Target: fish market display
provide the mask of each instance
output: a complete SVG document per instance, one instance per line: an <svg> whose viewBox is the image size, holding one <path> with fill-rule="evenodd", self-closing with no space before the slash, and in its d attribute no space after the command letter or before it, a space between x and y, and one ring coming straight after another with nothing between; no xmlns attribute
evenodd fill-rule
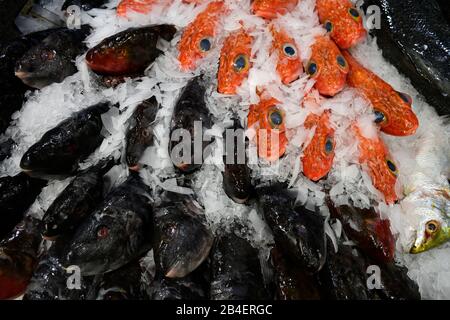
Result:
<svg viewBox="0 0 450 320"><path fill-rule="evenodd" d="M5 299L14 298L22 294L25 290L32 275L38 259L38 251L41 239L39 234L42 222L35 218L30 217L26 217L22 222L17 225L11 233L0 242L0 299Z"/></svg>
<svg viewBox="0 0 450 320"><path fill-rule="evenodd" d="M337 299L390 300L449 299L450 295L449 267L450 253L450 126L446 115L449 81L448 26L446 6L443 1L396 1L307 0L277 1L255 0L46 0L46 11L60 20L56 29L17 16L21 2L0 5L6 32L0 32L0 203L0 298L34 300L245 300L300 300Z"/></svg>
<svg viewBox="0 0 450 320"><path fill-rule="evenodd" d="M21 173L14 176L7 176L0 178L0 213L1 217L0 232L0 237L3 238L13 229L15 225L21 221L26 211L35 200L47 182L39 179L32 178L23 173Z"/></svg>
<svg viewBox="0 0 450 320"><path fill-rule="evenodd" d="M155 217L154 221L155 225L154 251L156 266L156 272L162 274L168 278L183 278L197 268L207 257L213 243L213 237L211 233L205 225L204 217L201 206L192 198L174 193L168 193L161 195L163 203L156 208L154 213Z"/></svg>
<svg viewBox="0 0 450 320"><path fill-rule="evenodd" d="M53 32L38 44L30 48L17 63L15 71L15 75L23 81L27 85L31 87L40 89L55 82L61 82L67 77L73 74L77 71L74 61L76 57L86 50L83 41L90 30L88 26L83 26L79 29L72 30L70 29L58 29Z"/></svg>
<svg viewBox="0 0 450 320"><path fill-rule="evenodd" d="M439 6L438 1L431 0L426 2L410 0L400 2L393 0L364 0L364 6L377 5L381 10L381 28L372 30L377 37L377 42L383 51L383 56L411 80L412 84L441 115L448 115L450 111L449 107L450 101L450 58L449 54L450 46L450 26ZM446 13L448 18L448 4Z"/></svg>
<svg viewBox="0 0 450 320"><path fill-rule="evenodd" d="M66 266L75 265L79 266L84 275L95 275L115 270L119 268L148 251L152 235L152 210L148 203L148 188L137 174L130 174L127 180L108 195L98 209L93 213L77 228L64 253L64 258L63 262Z"/></svg>
<svg viewBox="0 0 450 320"><path fill-rule="evenodd" d="M101 135L102 124L101 115L109 109L110 105L107 103L100 103L74 114L69 118L60 123L54 128L44 134L41 139L29 148L20 161L20 166L24 171L34 175L59 175L70 174L76 170L79 161L87 157L99 146L103 139Z"/></svg>
<svg viewBox="0 0 450 320"><path fill-rule="evenodd" d="M67 233L76 229L83 218L93 211L103 197L103 188L104 190L103 176L114 164L113 160L109 159L101 162L94 166L79 173L54 201L45 213L42 219L44 226L43 237L47 239L54 239L59 236Z"/></svg>

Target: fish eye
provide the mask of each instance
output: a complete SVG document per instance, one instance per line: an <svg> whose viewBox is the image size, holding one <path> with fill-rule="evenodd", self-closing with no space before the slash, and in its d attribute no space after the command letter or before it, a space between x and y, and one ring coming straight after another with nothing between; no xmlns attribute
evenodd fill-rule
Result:
<svg viewBox="0 0 450 320"><path fill-rule="evenodd" d="M293 58L297 56L297 51L294 45L289 43L287 43L283 45L283 51L285 55L291 58Z"/></svg>
<svg viewBox="0 0 450 320"><path fill-rule="evenodd" d="M311 76L317 75L315 74L318 72L318 68L317 64L313 61L310 61L307 66L306 69L307 73Z"/></svg>
<svg viewBox="0 0 450 320"><path fill-rule="evenodd" d="M330 33L333 31L333 25L330 21L326 21L324 24L324 26L327 32Z"/></svg>
<svg viewBox="0 0 450 320"><path fill-rule="evenodd" d="M401 92L397 92L401 99L406 103L410 105L412 104L412 99L408 94Z"/></svg>
<svg viewBox="0 0 450 320"><path fill-rule="evenodd" d="M97 236L99 239L103 239L107 237L109 233L109 229L105 226L101 226L97 228Z"/></svg>
<svg viewBox="0 0 450 320"><path fill-rule="evenodd" d="M212 43L211 38L208 37L206 38L201 39L199 43L199 47L202 52L206 52L210 51L212 47Z"/></svg>
<svg viewBox="0 0 450 320"><path fill-rule="evenodd" d="M41 58L44 60L53 60L55 58L56 54L54 50L45 50L41 52Z"/></svg>
<svg viewBox="0 0 450 320"><path fill-rule="evenodd" d="M282 113L279 109L275 108L274 108L270 111L269 112L268 116L269 124L270 124L272 128L277 128L282 125L283 121L283 115Z"/></svg>
<svg viewBox="0 0 450 320"><path fill-rule="evenodd" d="M439 222L435 220L432 220L427 222L425 228L426 226L426 233L430 235L431 235L435 233L439 230L440 226L440 224Z"/></svg>
<svg viewBox="0 0 450 320"><path fill-rule="evenodd" d="M378 110L374 110L375 119L375 123L379 124L382 123L386 122L387 120L387 119L384 113Z"/></svg>
<svg viewBox="0 0 450 320"><path fill-rule="evenodd" d="M358 11L354 8L350 8L348 11L351 16L355 21L359 21L360 19L360 15Z"/></svg>
<svg viewBox="0 0 450 320"><path fill-rule="evenodd" d="M388 160L387 158L386 163L390 172L395 176L397 176L398 173L397 168L393 161L392 162L389 158Z"/></svg>
<svg viewBox="0 0 450 320"><path fill-rule="evenodd" d="M347 63L345 59L342 55L338 55L336 59L336 60L338 64L341 68L345 68L347 67Z"/></svg>
<svg viewBox="0 0 450 320"><path fill-rule="evenodd" d="M246 55L240 54L242 55L239 55L235 58L233 63L233 67L236 72L241 72L247 69L249 64L248 58Z"/></svg>
<svg viewBox="0 0 450 320"><path fill-rule="evenodd" d="M331 136L328 136L325 143L325 153L328 155L333 152L334 148L334 144L333 139Z"/></svg>

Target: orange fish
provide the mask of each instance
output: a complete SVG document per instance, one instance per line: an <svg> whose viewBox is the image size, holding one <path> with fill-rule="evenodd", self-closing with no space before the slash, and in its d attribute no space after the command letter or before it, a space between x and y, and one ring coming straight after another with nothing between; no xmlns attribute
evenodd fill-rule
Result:
<svg viewBox="0 0 450 320"><path fill-rule="evenodd" d="M198 59L204 58L213 47L214 39L216 32L216 28L218 24L219 17L224 11L225 6L223 1L215 1L210 3L204 11L200 13L192 23L188 25L183 34L179 44L179 60L183 70L190 70L194 68Z"/></svg>
<svg viewBox="0 0 450 320"><path fill-rule="evenodd" d="M221 52L218 75L218 92L224 94L236 94L236 90L248 75L251 65L250 60L253 38L242 29L231 34L225 39Z"/></svg>
<svg viewBox="0 0 450 320"><path fill-rule="evenodd" d="M294 39L290 38L283 30L276 30L273 26L271 29L273 36L272 52L276 50L278 51L277 71L281 79L284 84L288 84L298 79L303 70L300 58L298 49Z"/></svg>
<svg viewBox="0 0 450 320"><path fill-rule="evenodd" d="M312 47L312 52L311 57L306 67L306 71L312 78L316 80L315 87L319 92L320 94L328 96L333 96L340 92L344 88L349 68L346 60L334 42L327 37L317 37L315 42Z"/></svg>
<svg viewBox="0 0 450 320"><path fill-rule="evenodd" d="M380 127L382 131L388 134L398 136L405 136L414 134L419 125L419 122L411 107L412 103L412 99L406 94L396 91L387 83L370 71L361 66L347 51L343 53L348 62L350 70L348 77L348 84L355 88L367 98L372 104L376 118L375 121Z"/></svg>
<svg viewBox="0 0 450 320"><path fill-rule="evenodd" d="M335 154L334 130L329 124L330 111L328 110L319 115L311 114L307 117L304 126L309 129L316 127L313 138L304 151L304 155L302 159L304 175L313 181L317 181L327 175L332 166Z"/></svg>
<svg viewBox="0 0 450 320"><path fill-rule="evenodd" d="M117 7L117 15L122 17L126 17L128 11L131 11L143 14L149 13L152 9L153 5L160 3L169 6L174 0L122 0ZM183 0L184 3L193 3L197 5L202 4L205 0Z"/></svg>
<svg viewBox="0 0 450 320"><path fill-rule="evenodd" d="M275 19L279 15L283 15L295 9L298 3L298 0L253 0L252 5L252 9L254 14L263 18L268 19Z"/></svg>
<svg viewBox="0 0 450 320"><path fill-rule="evenodd" d="M367 165L374 187L384 195L386 203L391 204L395 202L398 199L395 191L395 185L398 173L396 165L391 159L387 148L379 136L374 139L367 138L362 135L358 126L354 125L353 128L356 135L359 141L359 160L361 164Z"/></svg>
<svg viewBox="0 0 450 320"><path fill-rule="evenodd" d="M364 29L362 19L357 9L353 5L350 0L316 0L316 7L320 21L328 32L329 32L331 37L340 48L347 49L353 46L365 38L366 34L366 30Z"/></svg>
<svg viewBox="0 0 450 320"><path fill-rule="evenodd" d="M286 151L287 140L285 132L284 114L282 110L277 107L279 101L273 98L262 99L259 104L250 106L248 117L248 128L254 127L256 131L256 135L258 151L258 156L270 162L273 162L280 158Z"/></svg>

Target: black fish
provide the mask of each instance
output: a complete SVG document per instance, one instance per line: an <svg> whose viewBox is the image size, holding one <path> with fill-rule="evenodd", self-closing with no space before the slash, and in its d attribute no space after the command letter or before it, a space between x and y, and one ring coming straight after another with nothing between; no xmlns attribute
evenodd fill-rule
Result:
<svg viewBox="0 0 450 320"><path fill-rule="evenodd" d="M10 41L0 42L0 74L2 75L0 78L0 86L2 89L0 95L0 133L3 133L9 125L11 116L15 112L21 108L24 99L25 91L31 89L15 76L15 67L18 60L33 46L38 44L55 30L46 30L33 33L14 39Z"/></svg>
<svg viewBox="0 0 450 320"><path fill-rule="evenodd" d="M80 111L60 123L54 128L46 132L39 141L29 148L22 158L20 165L23 170L32 175L40 176L55 175L68 176L76 170L79 162L87 157L100 145L103 140L101 135L102 123L101 115L109 110L110 106L109 103L101 103Z"/></svg>
<svg viewBox="0 0 450 320"><path fill-rule="evenodd" d="M167 278L159 275L152 284L150 290L152 300L206 300L208 297L208 286L209 282L208 271L208 264L205 262L193 272L182 278Z"/></svg>
<svg viewBox="0 0 450 320"><path fill-rule="evenodd" d="M375 289L377 294L381 299L388 300L420 300L421 298L417 284L408 277L406 268L395 264L395 262L391 262L379 265L380 271L381 289Z"/></svg>
<svg viewBox="0 0 450 320"><path fill-rule="evenodd" d="M368 266L363 256L356 251L353 247L339 243L337 254L330 240L328 246L327 261L318 275L318 279L320 284L321 298L333 300L368 300L374 298L374 294L369 291L367 284L367 280L369 276L366 272Z"/></svg>
<svg viewBox="0 0 450 320"><path fill-rule="evenodd" d="M0 239L3 239L14 227L17 224L23 219L23 216L28 207L33 203L46 183L45 181L32 178L22 172L12 177L8 176L0 178Z"/></svg>
<svg viewBox="0 0 450 320"><path fill-rule="evenodd" d="M61 263L61 254L68 237L64 236L55 241L39 258L39 261L35 269L29 284L24 295L23 300L82 300L87 299L89 290L93 281L93 277L85 277L82 273L78 273L79 270L75 266L66 270Z"/></svg>
<svg viewBox="0 0 450 320"><path fill-rule="evenodd" d="M60 83L67 77L77 72L77 69L74 62L75 58L87 49L83 41L90 31L90 27L84 25L79 29L58 29L53 32L40 43L29 49L17 63L15 71L15 75L23 81L27 85L31 87L40 89L55 82Z"/></svg>
<svg viewBox="0 0 450 320"><path fill-rule="evenodd" d="M205 97L206 89L200 77L196 77L190 81L184 89L176 104L172 118L170 128L170 136L169 151L173 164L180 170L184 172L192 172L201 167L203 160L203 155L208 153L207 147L210 142L204 141L200 129L204 131L211 128L213 123L208 109L205 102ZM189 137L183 138L182 134L188 132L190 135L190 141L184 141ZM195 128L195 123L197 123L197 128Z"/></svg>
<svg viewBox="0 0 450 320"><path fill-rule="evenodd" d="M213 235L206 226L203 210L197 202L190 196L169 192L165 192L161 197L163 201L155 210L155 237L154 252L157 272L169 278L180 278L185 276L194 270L206 259L213 244Z"/></svg>
<svg viewBox="0 0 450 320"><path fill-rule="evenodd" d="M0 143L0 161L2 161L5 159L10 157L11 155L12 148L14 147L15 143L12 139L8 139Z"/></svg>
<svg viewBox="0 0 450 320"><path fill-rule="evenodd" d="M90 299L101 300L140 300L148 298L144 287L141 282L144 270L138 259L116 270L100 276L100 279L96 279L95 284L91 290Z"/></svg>
<svg viewBox="0 0 450 320"><path fill-rule="evenodd" d="M142 181L137 173L131 172L127 180L112 191L94 213L88 216L77 229L72 239L68 244L67 251L64 255L66 265L76 265L80 267L83 275L96 275L118 269L150 249L152 234L152 209L149 203L149 189Z"/></svg>
<svg viewBox="0 0 450 320"><path fill-rule="evenodd" d="M403 73L410 78L412 83L430 104L434 106L440 115L450 115L450 26L442 14L436 0L365 0L365 6L376 5L381 9L381 29L372 31L377 38L377 42L383 52L383 56L387 59Z"/></svg>
<svg viewBox="0 0 450 320"><path fill-rule="evenodd" d="M232 129L225 129L224 136L225 146L225 150L223 158L224 165L223 180L223 187L225 192L229 198L238 203L245 203L249 197L252 189L250 173L250 169L247 165L245 133L238 118L233 118L234 124Z"/></svg>
<svg viewBox="0 0 450 320"><path fill-rule="evenodd" d="M395 250L395 240L390 230L390 225L389 220L382 220L377 212L373 208L369 209L362 209L347 205L335 207L328 198L327 203L332 218L336 218L341 221L346 234L351 240L355 241L360 249L368 256L379 262L383 263L393 261Z"/></svg>
<svg viewBox="0 0 450 320"><path fill-rule="evenodd" d="M108 0L66 0L62 6L60 10L65 11L67 10L69 6L77 6L83 10L88 11L95 8L99 8L103 6L105 4L109 2Z"/></svg>
<svg viewBox="0 0 450 320"><path fill-rule="evenodd" d="M29 0L18 0L14 1L8 0L0 0L0 16L2 19L2 27L0 30L0 41L10 40L20 35L19 31L15 25L15 20L18 15L25 5Z"/></svg>
<svg viewBox="0 0 450 320"><path fill-rule="evenodd" d="M295 261L307 269L309 272L314 273L320 270L325 262L326 254L326 247L323 217L318 214L300 206L295 207L294 204L295 199L287 192L282 185L275 185L273 186L257 188L259 208L269 226L272 230L277 247L284 252L286 256Z"/></svg>
<svg viewBox="0 0 450 320"><path fill-rule="evenodd" d="M46 212L43 218L44 227L43 236L48 239L54 239L60 235L71 231L78 227L83 218L93 211L98 204L102 200L103 194L103 176L115 163L114 159L107 159L100 162L96 165L79 173L54 201Z"/></svg>
<svg viewBox="0 0 450 320"><path fill-rule="evenodd" d="M278 248L273 248L271 251L272 264L274 268L276 287L276 300L320 300L320 295L319 287L315 277L311 276L306 270L285 258Z"/></svg>
<svg viewBox="0 0 450 320"><path fill-rule="evenodd" d="M41 242L40 231L40 221L27 215L21 223L16 226L9 236L0 242L0 300L13 298L18 296L24 292L30 280L37 262L38 249Z"/></svg>
<svg viewBox="0 0 450 320"><path fill-rule="evenodd" d="M154 25L139 28L131 28L116 34L105 39L96 46L89 50L86 55L86 61L91 70L98 74L105 75L114 76L143 74L145 70L158 56L162 54L161 50L157 49L157 44L160 39L171 41L177 29L172 25Z"/></svg>
<svg viewBox="0 0 450 320"><path fill-rule="evenodd" d="M224 233L219 235L211 252L211 289L210 296L212 300L260 300L269 298L266 290L259 257L259 251L255 248L245 239L232 233Z"/></svg>
<svg viewBox="0 0 450 320"><path fill-rule="evenodd" d="M139 161L147 147L151 146L154 138L153 130L153 126L159 106L159 104L154 96L138 105L132 116L132 121L126 137L126 161L130 169L137 170L139 169Z"/></svg>

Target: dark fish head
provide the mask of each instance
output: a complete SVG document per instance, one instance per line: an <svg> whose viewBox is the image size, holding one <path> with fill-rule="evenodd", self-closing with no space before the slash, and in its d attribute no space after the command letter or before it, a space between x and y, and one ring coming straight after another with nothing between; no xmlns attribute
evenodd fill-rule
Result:
<svg viewBox="0 0 450 320"><path fill-rule="evenodd" d="M168 206L162 209L156 213L157 216L155 221L156 229L155 258L160 272L169 278L180 278L185 276L194 270L206 259L213 244L213 236L202 220L200 209L191 202L182 203L178 202L174 205L171 201ZM158 217L162 213L163 215Z"/></svg>
<svg viewBox="0 0 450 320"><path fill-rule="evenodd" d="M143 224L142 220L134 212L122 209L110 207L95 213L78 228L71 242L68 246L65 256L65 266L74 265L79 267L83 275L94 275L103 273L117 269L131 260L141 249L143 232L142 228Z"/></svg>
<svg viewBox="0 0 450 320"><path fill-rule="evenodd" d="M68 71L75 73L75 67L72 63L68 63L64 56L59 52L43 43L31 48L17 63L15 71L15 75L23 81L27 85L34 88L40 89L55 82L62 82L66 76Z"/></svg>
<svg viewBox="0 0 450 320"><path fill-rule="evenodd" d="M59 128L56 128L51 130L53 137L50 139L42 139L28 149L21 159L20 166L22 170L32 175L38 176L39 174L44 172L50 174L68 173L73 172L76 168L76 163L74 163L73 158L77 150L76 144L69 144L62 146L64 141L60 140L64 134ZM57 131L61 131L61 135L58 135Z"/></svg>

